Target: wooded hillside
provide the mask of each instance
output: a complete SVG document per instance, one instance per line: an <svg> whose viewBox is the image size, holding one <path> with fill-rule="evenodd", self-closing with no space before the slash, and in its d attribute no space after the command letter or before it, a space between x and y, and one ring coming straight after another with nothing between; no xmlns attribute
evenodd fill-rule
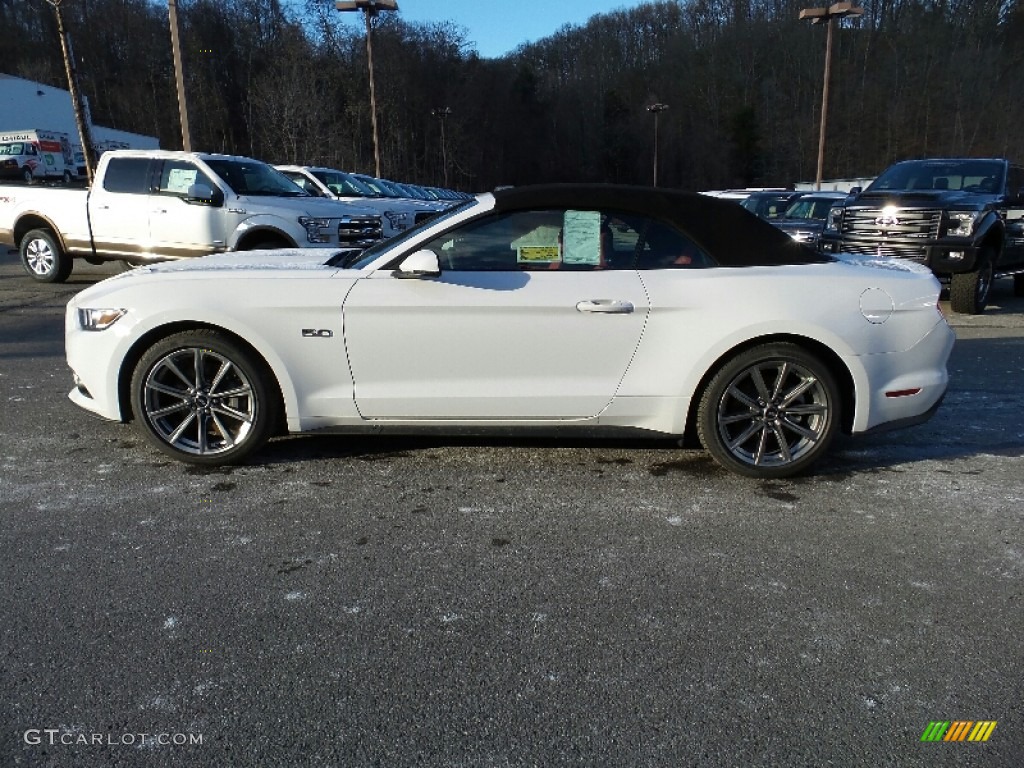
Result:
<svg viewBox="0 0 1024 768"><path fill-rule="evenodd" d="M789 0L660 0L629 10L596 16L498 60L480 59L458 20L438 25L407 24L399 13L380 14L373 35L384 176L423 183L442 184L446 154L450 186L475 192L502 184L574 180L651 183L655 120L645 107L656 101L670 105L659 117L660 184L693 189L790 183L815 177L826 27L798 20L800 9L829 3ZM1019 0L861 0L866 13L835 28L825 177L857 177L875 174L895 159L929 155L1005 155L1024 162L1024 7ZM243 154L275 162L313 163L373 172L365 33L334 10L333 0L177 0L193 148ZM158 136L165 148L181 148L167 9L163 0L62 0L83 89L96 124ZM0 0L0 72L67 88L53 8L45 0Z"/></svg>

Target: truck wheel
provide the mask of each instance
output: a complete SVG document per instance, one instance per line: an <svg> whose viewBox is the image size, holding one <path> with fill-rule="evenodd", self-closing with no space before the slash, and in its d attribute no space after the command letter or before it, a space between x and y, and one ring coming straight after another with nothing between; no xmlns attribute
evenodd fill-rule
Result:
<svg viewBox="0 0 1024 768"><path fill-rule="evenodd" d="M28 232L21 240L19 249L23 266L31 277L39 282L50 283L63 283L72 272L73 259L64 252L55 236L46 229L36 229Z"/></svg>
<svg viewBox="0 0 1024 768"><path fill-rule="evenodd" d="M739 354L719 368L702 394L696 418L697 433L704 447L720 465L729 470L748 477L764 479L788 477L805 470L823 455L837 431L840 421L840 399L838 387L829 369L820 359L794 344L776 343L755 347Z"/></svg>
<svg viewBox="0 0 1024 768"><path fill-rule="evenodd" d="M25 166L22 171L22 178L25 183L30 184L34 181L34 176L31 168Z"/></svg>
<svg viewBox="0 0 1024 768"><path fill-rule="evenodd" d="M183 462L209 466L236 463L258 449L269 439L278 420L280 402L273 376L263 361L233 339L218 331L203 329L182 332L158 341L144 353L134 371L130 386L133 412L148 440L161 451Z"/></svg>
<svg viewBox="0 0 1024 768"><path fill-rule="evenodd" d="M991 248L983 248L979 253L979 260L978 269L972 272L952 275L950 286L950 307L954 312L973 315L982 313L986 307L992 283L993 277L995 255Z"/></svg>

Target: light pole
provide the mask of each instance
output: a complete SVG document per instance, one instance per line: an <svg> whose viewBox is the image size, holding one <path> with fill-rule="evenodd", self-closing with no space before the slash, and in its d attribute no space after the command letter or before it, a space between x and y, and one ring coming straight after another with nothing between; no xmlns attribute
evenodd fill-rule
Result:
<svg viewBox="0 0 1024 768"><path fill-rule="evenodd" d="M647 111L654 115L654 141L653 164L653 186L658 187L658 165L659 137L659 117L660 113L668 109L669 105L662 103L655 103L646 107Z"/></svg>
<svg viewBox="0 0 1024 768"><path fill-rule="evenodd" d="M374 149L375 167L375 175L381 178L381 165L375 91L372 45L372 30L371 19L381 11L398 11L397 0L336 0L335 5L337 11L350 11L363 10L365 18L371 109L371 117Z"/></svg>
<svg viewBox="0 0 1024 768"><path fill-rule="evenodd" d="M443 169L443 186L447 189L449 184L448 177L448 166L446 146L445 124L446 118L450 115L452 110L448 106L431 110L432 115L439 118L440 122L440 135Z"/></svg>
<svg viewBox="0 0 1024 768"><path fill-rule="evenodd" d="M861 15L864 11L863 7L856 6L851 2L837 2L826 8L811 8L802 10L799 15L799 19L809 19L813 25L827 21L827 36L822 103L820 120L816 183L816 189L820 191L823 174L824 152L826 132L833 33L833 19Z"/></svg>

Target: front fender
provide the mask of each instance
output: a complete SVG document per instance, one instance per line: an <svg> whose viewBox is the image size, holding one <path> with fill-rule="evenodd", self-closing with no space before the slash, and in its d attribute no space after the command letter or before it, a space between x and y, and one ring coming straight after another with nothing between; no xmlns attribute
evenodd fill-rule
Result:
<svg viewBox="0 0 1024 768"><path fill-rule="evenodd" d="M296 220L290 221L278 215L266 214L259 214L250 217L239 223L228 239L229 250L243 250L245 245L263 239L284 239L290 247L301 247L306 244L306 233Z"/></svg>

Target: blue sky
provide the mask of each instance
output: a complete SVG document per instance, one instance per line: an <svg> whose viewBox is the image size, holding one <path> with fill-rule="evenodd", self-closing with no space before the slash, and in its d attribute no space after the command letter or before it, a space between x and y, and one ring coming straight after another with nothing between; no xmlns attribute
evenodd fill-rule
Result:
<svg viewBox="0 0 1024 768"><path fill-rule="evenodd" d="M451 21L466 29L467 39L483 57L491 58L501 56L525 42L533 42L553 34L566 24L583 25L594 15L637 6L649 0L398 0L399 14L407 22L428 22ZM361 15L343 14L353 18L351 23L361 23Z"/></svg>

